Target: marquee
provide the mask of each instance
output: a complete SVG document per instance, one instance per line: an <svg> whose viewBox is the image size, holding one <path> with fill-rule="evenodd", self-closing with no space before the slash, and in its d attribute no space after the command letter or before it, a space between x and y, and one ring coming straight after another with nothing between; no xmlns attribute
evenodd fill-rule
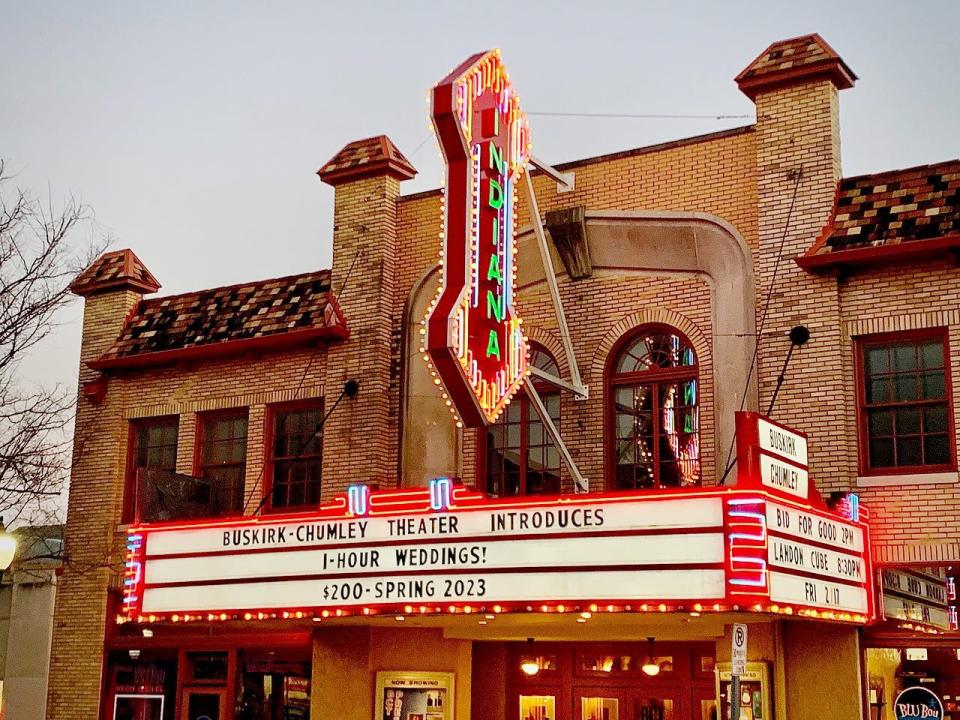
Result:
<svg viewBox="0 0 960 720"><path fill-rule="evenodd" d="M311 513L141 525L129 530L124 606L125 618L139 622L236 620L411 613L615 611L626 612L756 612L815 617L861 624L874 619L867 524L775 493L760 485L692 491L685 489L494 500L441 477L427 489L370 492L357 486Z"/></svg>

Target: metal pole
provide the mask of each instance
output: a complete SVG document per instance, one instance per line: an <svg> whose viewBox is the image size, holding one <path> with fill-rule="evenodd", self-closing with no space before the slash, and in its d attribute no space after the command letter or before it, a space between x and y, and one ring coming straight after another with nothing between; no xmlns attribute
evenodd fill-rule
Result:
<svg viewBox="0 0 960 720"><path fill-rule="evenodd" d="M588 394L584 387L575 356L565 315L557 286L556 277L539 211L529 170L525 174L525 184L529 210L537 239L548 287L554 307L558 326L565 352L573 386L581 390L576 393L584 398Z"/></svg>
<svg viewBox="0 0 960 720"><path fill-rule="evenodd" d="M575 483L576 492L589 492L589 483L580 472L561 437L559 432L548 413L542 399L528 376L525 382L525 391L532 404L573 478Z"/></svg>

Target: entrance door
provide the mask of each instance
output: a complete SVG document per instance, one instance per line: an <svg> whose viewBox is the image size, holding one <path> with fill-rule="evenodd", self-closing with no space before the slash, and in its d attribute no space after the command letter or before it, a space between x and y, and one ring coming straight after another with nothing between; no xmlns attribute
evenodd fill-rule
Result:
<svg viewBox="0 0 960 720"><path fill-rule="evenodd" d="M679 699L679 694L677 688L657 687L646 689L631 689L628 693L628 702L630 711L629 720L681 720L682 714ZM699 720L698 715L693 715L691 720Z"/></svg>
<svg viewBox="0 0 960 720"><path fill-rule="evenodd" d="M693 720L718 720L719 716L717 708L716 693L715 689L711 688L694 688L692 700L693 705L691 713Z"/></svg>
<svg viewBox="0 0 960 720"><path fill-rule="evenodd" d="M629 720L624 707L624 693L621 689L613 687L597 687L595 688L578 688L574 694L574 717L578 720Z"/></svg>
<svg viewBox="0 0 960 720"><path fill-rule="evenodd" d="M225 688L186 688L183 692L182 712L181 720L221 720L225 717L227 692Z"/></svg>

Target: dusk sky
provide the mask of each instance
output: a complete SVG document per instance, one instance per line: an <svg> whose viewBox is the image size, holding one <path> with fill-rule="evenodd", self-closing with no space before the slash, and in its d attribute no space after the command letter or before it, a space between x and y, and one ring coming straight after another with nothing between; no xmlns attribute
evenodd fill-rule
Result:
<svg viewBox="0 0 960 720"><path fill-rule="evenodd" d="M452 67L477 50L499 46L531 119L535 155L556 163L752 123L754 105L739 92L732 78L772 41L818 31L861 78L855 88L841 93L843 172L850 175L939 161L960 156L960 86L958 82L960 2L568 2L402 3L336 2L162 2L8 2L1 4L0 83L0 154L21 185L44 197L78 196L95 211L98 227L115 237L113 248L132 247L159 280L168 294L330 266L333 192L314 172L349 140L387 133L421 173L402 187L406 193L438 186L441 166L427 120L427 90ZM62 318L63 325L24 372L33 381L76 383L81 305L78 300ZM738 116L724 119L642 119L562 117L535 113L582 113Z"/></svg>

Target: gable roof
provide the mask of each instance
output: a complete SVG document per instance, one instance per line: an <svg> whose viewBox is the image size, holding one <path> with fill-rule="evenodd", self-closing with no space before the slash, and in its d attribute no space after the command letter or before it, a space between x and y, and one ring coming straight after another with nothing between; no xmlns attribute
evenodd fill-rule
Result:
<svg viewBox="0 0 960 720"><path fill-rule="evenodd" d="M849 67L819 34L814 33L773 43L766 49L734 79L743 93L754 99L760 90L799 82L821 76L831 79L841 89L852 87L857 77Z"/></svg>
<svg viewBox="0 0 960 720"><path fill-rule="evenodd" d="M867 260L886 256L925 253L960 246L960 159L945 162L842 179L839 183L830 220L815 243L797 262L809 269L848 262L862 264Z"/></svg>
<svg viewBox="0 0 960 720"><path fill-rule="evenodd" d="M197 356L225 355L245 349L291 346L309 341L342 339L348 335L345 320L330 287L330 271L323 271L246 283L142 301L127 321L120 336L105 354L88 364L95 369L106 370L135 366L156 365Z"/></svg>
<svg viewBox="0 0 960 720"><path fill-rule="evenodd" d="M316 172L324 182L334 186L354 180L385 174L404 180L412 178L416 175L416 170L409 161L386 135L382 135L350 142L330 160Z"/></svg>
<svg viewBox="0 0 960 720"><path fill-rule="evenodd" d="M127 288L146 293L154 293L161 287L159 283L142 262L129 248L110 252L102 255L76 277L68 288L77 295L86 296L106 291Z"/></svg>

